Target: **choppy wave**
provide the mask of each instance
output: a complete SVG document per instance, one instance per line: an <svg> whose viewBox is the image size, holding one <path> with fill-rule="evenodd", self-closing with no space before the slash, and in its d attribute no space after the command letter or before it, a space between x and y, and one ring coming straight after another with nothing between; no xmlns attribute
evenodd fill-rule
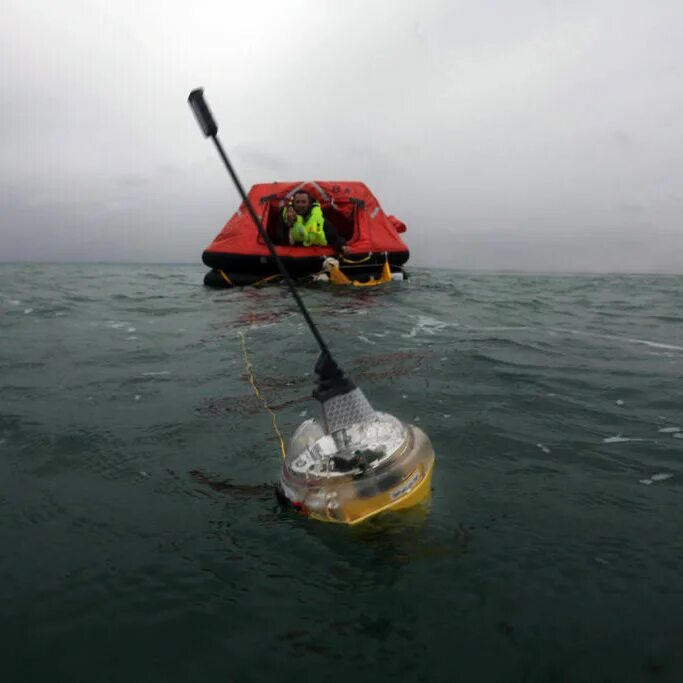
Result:
<svg viewBox="0 0 683 683"><path fill-rule="evenodd" d="M33 666L33 679L57 680L100 675L188 680L197 674L225 676L225 652L230 653L230 671L299 678L315 665L324 676L355 678L381 667L384 676L417 677L420 670L430 680L450 680L448 661L467 680L589 680L612 647L606 678L644 681L655 669L675 680L683 618L673 598L681 592L680 487L683 480L683 352L680 310L683 277L496 275L417 270L409 281L375 292L305 289L303 295L338 360L377 407L419 424L431 437L438 455L429 514L397 516L354 530L319 526L279 509L270 491L279 469L277 437L250 385L239 333L243 333L254 378L286 435L319 409L311 395L316 347L283 289L212 291L201 287L202 269L194 266L71 266L40 267L41 289L32 266L0 266L0 529L8 551L0 556L3 643L13 655L9 674ZM112 650L138 649L139 669L111 659ZM645 622L653 639L649 650L640 636Z"/></svg>

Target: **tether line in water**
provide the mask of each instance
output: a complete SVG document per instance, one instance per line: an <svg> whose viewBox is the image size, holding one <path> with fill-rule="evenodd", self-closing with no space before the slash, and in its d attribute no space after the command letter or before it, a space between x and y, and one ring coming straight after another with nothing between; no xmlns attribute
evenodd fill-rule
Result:
<svg viewBox="0 0 683 683"><path fill-rule="evenodd" d="M239 335L241 339L241 346L248 380L253 389L256 396L271 416L273 426L279 440L281 450L282 458L286 459L286 451L283 437L278 427L275 414L269 405L267 400L263 395L257 385L253 373L253 368L248 355L246 343L246 337L243 331L239 331Z"/></svg>

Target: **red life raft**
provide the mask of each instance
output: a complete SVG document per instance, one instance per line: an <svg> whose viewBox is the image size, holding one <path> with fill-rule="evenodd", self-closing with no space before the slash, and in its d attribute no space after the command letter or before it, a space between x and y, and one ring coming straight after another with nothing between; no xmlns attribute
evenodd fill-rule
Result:
<svg viewBox="0 0 683 683"><path fill-rule="evenodd" d="M353 181L312 181L308 182L283 182L253 185L248 196L288 272L294 279L307 280L321 272L324 259L332 255L339 259L341 271L351 280L362 282L380 276L387 262L392 273L404 274L402 266L408 260L409 250L398 234L406 231L405 224L393 216L385 214L377 200L364 183ZM279 271L243 202L218 235L202 254L202 261L212 270L207 273L204 281L206 285L224 287L259 284L279 280ZM307 190L314 200L319 201L326 220L332 223L338 235L346 239L347 253L339 256L331 246L295 246L277 243L281 214L285 204L297 190Z"/></svg>

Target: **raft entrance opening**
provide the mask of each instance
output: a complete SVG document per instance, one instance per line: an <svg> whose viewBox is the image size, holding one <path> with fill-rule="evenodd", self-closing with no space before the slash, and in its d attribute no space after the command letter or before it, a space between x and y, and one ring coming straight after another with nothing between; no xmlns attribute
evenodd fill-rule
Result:
<svg viewBox="0 0 683 683"><path fill-rule="evenodd" d="M355 235L356 213L358 208L350 202L343 202L335 201L335 207L329 202L320 201L321 207L326 220L332 223L338 235L351 242ZM264 211L263 220L268 236L275 244L282 246L279 236L281 211L282 212L281 200L272 200L267 203ZM263 241L259 235L259 242Z"/></svg>

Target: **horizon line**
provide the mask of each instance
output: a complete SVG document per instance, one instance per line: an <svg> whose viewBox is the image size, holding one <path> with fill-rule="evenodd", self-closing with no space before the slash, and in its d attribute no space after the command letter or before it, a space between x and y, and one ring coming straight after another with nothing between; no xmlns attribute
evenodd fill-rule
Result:
<svg viewBox="0 0 683 683"><path fill-rule="evenodd" d="M604 271L582 270L569 271L561 270L528 270L522 269L472 268L439 266L417 265L407 267L409 273L411 269L420 270L445 270L462 273L475 274L501 274L563 276L593 275L602 276L616 275L633 276L645 276L649 275L675 277L683 277L683 272L665 271L630 271L608 270ZM202 263L179 261L113 261L99 260L87 261L83 260L67 261L15 260L0 260L0 266L13 265L20 265L29 266L33 265L50 266L71 265L94 266L100 265L141 266L195 266L204 270L210 270Z"/></svg>

